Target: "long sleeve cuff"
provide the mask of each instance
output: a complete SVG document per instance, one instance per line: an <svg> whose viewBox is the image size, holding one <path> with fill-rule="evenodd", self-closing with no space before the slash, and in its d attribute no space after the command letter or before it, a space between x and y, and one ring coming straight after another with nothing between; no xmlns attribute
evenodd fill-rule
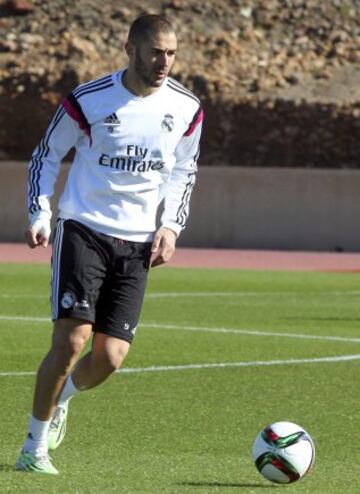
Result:
<svg viewBox="0 0 360 494"><path fill-rule="evenodd" d="M183 228L178 224L179 223L168 221L164 221L166 222L162 222L161 226L169 229L175 232L177 236L178 238L180 234Z"/></svg>
<svg viewBox="0 0 360 494"><path fill-rule="evenodd" d="M29 217L30 225L32 225L37 221L39 220L45 222L50 222L52 215L51 211L49 210L39 210L37 211L29 214Z"/></svg>

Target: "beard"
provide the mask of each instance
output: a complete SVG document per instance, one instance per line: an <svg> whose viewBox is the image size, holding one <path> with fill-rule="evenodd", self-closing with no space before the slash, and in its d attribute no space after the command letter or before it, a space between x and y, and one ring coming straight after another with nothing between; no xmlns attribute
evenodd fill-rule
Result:
<svg viewBox="0 0 360 494"><path fill-rule="evenodd" d="M136 50L135 55L134 67L136 73L141 80L144 85L148 87L160 87L163 81L164 80L156 80L153 73L151 68L147 66L138 50Z"/></svg>

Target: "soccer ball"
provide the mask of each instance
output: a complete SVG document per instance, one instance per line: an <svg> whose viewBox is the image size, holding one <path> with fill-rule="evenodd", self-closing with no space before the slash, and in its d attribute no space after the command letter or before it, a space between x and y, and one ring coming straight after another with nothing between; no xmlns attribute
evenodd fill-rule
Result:
<svg viewBox="0 0 360 494"><path fill-rule="evenodd" d="M290 422L277 422L268 426L259 433L254 443L252 452L256 467L261 474L270 481L281 484L286 484L294 482L305 476L313 466L315 458L315 449L314 444L309 434L302 427Z"/></svg>

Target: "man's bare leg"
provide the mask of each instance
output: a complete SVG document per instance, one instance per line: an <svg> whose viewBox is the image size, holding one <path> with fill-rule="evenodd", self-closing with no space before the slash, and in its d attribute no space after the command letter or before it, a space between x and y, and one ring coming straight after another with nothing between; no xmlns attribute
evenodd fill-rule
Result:
<svg viewBox="0 0 360 494"><path fill-rule="evenodd" d="M92 332L92 325L76 319L64 319L55 321L51 348L41 364L38 371L34 394L33 411L30 421L27 438L16 463L16 469L26 471L50 474L59 474L48 455L48 435L52 417L61 391L68 376Z"/></svg>
<svg viewBox="0 0 360 494"><path fill-rule="evenodd" d="M82 390L90 389L97 386L103 382L114 372L120 368L129 350L130 345L127 341L100 333L95 333L92 350L80 359L71 375L73 382L77 389Z"/></svg>
<svg viewBox="0 0 360 494"><path fill-rule="evenodd" d="M51 423L48 435L48 447L52 450L57 449L63 441L66 431L69 400L78 392L93 388L105 381L109 376L121 366L129 350L130 344L124 340L120 339L100 333L95 333L91 350L79 360L71 374L67 379L64 387L62 391L53 417Z"/></svg>
<svg viewBox="0 0 360 494"><path fill-rule="evenodd" d="M85 345L92 333L92 325L76 319L61 319L54 322L54 328L51 348L39 368L37 375L37 379L34 396L33 409L33 416L39 420L44 421L50 420L52 416L66 379L72 369Z"/></svg>

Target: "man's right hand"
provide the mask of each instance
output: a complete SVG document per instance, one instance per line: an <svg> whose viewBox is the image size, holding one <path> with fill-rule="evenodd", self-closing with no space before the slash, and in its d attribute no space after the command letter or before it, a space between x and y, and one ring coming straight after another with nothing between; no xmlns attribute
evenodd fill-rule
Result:
<svg viewBox="0 0 360 494"><path fill-rule="evenodd" d="M48 247L49 239L51 231L50 226L50 222L38 219L25 231L25 236L27 244L30 248L34 248L39 246Z"/></svg>

